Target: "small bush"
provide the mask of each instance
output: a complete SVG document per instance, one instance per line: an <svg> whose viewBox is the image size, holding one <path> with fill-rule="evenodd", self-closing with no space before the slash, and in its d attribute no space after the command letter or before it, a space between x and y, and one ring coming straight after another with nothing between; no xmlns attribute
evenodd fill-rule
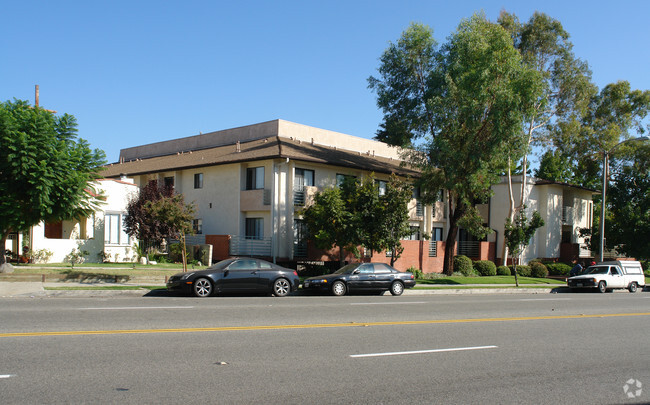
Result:
<svg viewBox="0 0 650 405"><path fill-rule="evenodd" d="M423 277L423 272L419 269L412 266L407 270L407 271L412 273L416 279L422 279Z"/></svg>
<svg viewBox="0 0 650 405"><path fill-rule="evenodd" d="M534 261L530 263L531 275L533 277L542 278L546 278L548 275L548 270L546 266L542 263L538 261Z"/></svg>
<svg viewBox="0 0 650 405"><path fill-rule="evenodd" d="M548 270L549 274L557 276L565 276L569 275L571 268L572 267L568 265L563 263L546 263L546 266Z"/></svg>
<svg viewBox="0 0 650 405"><path fill-rule="evenodd" d="M500 266L496 268L497 274L497 275L506 276L508 276L512 275L511 272L511 270L506 266Z"/></svg>
<svg viewBox="0 0 650 405"><path fill-rule="evenodd" d="M518 265L516 266L517 274L520 276L526 277L530 277L531 275L531 270L530 266L524 265ZM510 266L511 272L513 276L515 274L514 270L514 266Z"/></svg>
<svg viewBox="0 0 650 405"><path fill-rule="evenodd" d="M495 264L491 261L486 260L478 261L473 263L474 271L481 276L495 276L497 273L497 268Z"/></svg>
<svg viewBox="0 0 650 405"><path fill-rule="evenodd" d="M472 260L466 256L462 255L454 256L454 271L459 272L464 276L470 276L474 275Z"/></svg>

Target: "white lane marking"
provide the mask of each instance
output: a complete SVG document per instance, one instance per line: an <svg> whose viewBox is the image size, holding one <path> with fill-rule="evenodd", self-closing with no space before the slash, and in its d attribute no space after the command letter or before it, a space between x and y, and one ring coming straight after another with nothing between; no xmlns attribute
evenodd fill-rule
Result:
<svg viewBox="0 0 650 405"><path fill-rule="evenodd" d="M465 347L454 348L438 349L427 350L411 351L394 352L378 353L364 354L350 355L350 357L355 358L371 357L390 356L403 355L420 354L431 353L448 352L459 351L478 350L487 349L498 348L498 346L491 345L489 346Z"/></svg>
<svg viewBox="0 0 650 405"><path fill-rule="evenodd" d="M426 304L426 302L422 301L418 301L420 302L383 302L363 303L352 303L349 305L394 305L415 304Z"/></svg>
<svg viewBox="0 0 650 405"><path fill-rule="evenodd" d="M0 375L0 379L4 379L13 377L16 376L11 374L7 374L5 375Z"/></svg>
<svg viewBox="0 0 650 405"><path fill-rule="evenodd" d="M162 306L158 307L95 307L75 308L78 310L126 310L157 309L193 309L193 306Z"/></svg>
<svg viewBox="0 0 650 405"><path fill-rule="evenodd" d="M571 300L571 298L537 298L533 299L521 299L518 301L562 301Z"/></svg>

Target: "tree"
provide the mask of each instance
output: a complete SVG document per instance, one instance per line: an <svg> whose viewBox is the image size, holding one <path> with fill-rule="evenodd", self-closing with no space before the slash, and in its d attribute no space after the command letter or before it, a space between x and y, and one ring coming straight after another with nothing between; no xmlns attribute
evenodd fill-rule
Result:
<svg viewBox="0 0 650 405"><path fill-rule="evenodd" d="M195 208L193 204L185 204L183 194L175 194L171 196L162 196L159 199L147 201L144 206L145 211L155 222L163 225L168 237L178 236L182 247L182 255L183 271L187 271L187 257L185 239L186 234L192 233L192 224Z"/></svg>
<svg viewBox="0 0 650 405"><path fill-rule="evenodd" d="M148 253L165 238L172 233L167 223L154 217L152 212L147 208L147 203L174 196L174 191L172 187L166 187L159 185L156 180L152 180L142 187L138 195L130 199L127 208L127 213L124 219L124 224L125 232L140 241L143 251L147 252L147 262L148 260Z"/></svg>
<svg viewBox="0 0 650 405"><path fill-rule="evenodd" d="M319 192L314 196L314 203L303 212L304 218L312 238L317 248L322 249L329 249L335 246L339 246L339 263L343 267L345 256L344 249L356 249L356 232L354 225L353 216L344 200L342 189L338 187L332 187Z"/></svg>
<svg viewBox="0 0 650 405"><path fill-rule="evenodd" d="M8 101L0 104L0 188L2 195L0 202L0 247L4 248L9 233L26 231L31 227L43 221L56 221L91 215L98 207L99 201L92 196L96 194L91 183L98 178L101 165L105 163L105 153L99 149L91 150L87 141L77 138L76 120L74 116L67 114L60 116L38 107L32 107L25 101L16 100L12 102ZM0 264L4 263L4 255L0 255Z"/></svg>
<svg viewBox="0 0 650 405"><path fill-rule="evenodd" d="M380 209L378 214L381 219L381 231L377 233L380 235L378 246L375 250L380 251L384 250L392 252L391 259L391 267L400 258L404 249L401 244L401 240L410 234L408 203L412 197L412 186L404 181L400 181L397 177L393 176L387 184L386 193L380 197Z"/></svg>
<svg viewBox="0 0 650 405"><path fill-rule="evenodd" d="M453 259L460 220L478 219L471 210L474 201L486 199L490 194L490 186L498 181L497 173L506 170L508 153L516 145L522 145L524 141L521 132L524 114L538 97L539 87L538 74L524 64L507 31L499 25L488 22L484 15L475 15L470 19L462 21L457 30L439 50L430 28L413 23L396 43L391 43L380 59L379 78L369 77L369 87L377 93L377 105L384 111L384 121L378 137L401 146L415 145L413 152L408 154L409 161L421 170L420 186L422 200L426 203L434 202L440 189L447 190L449 213L449 230L447 235L443 271L447 274L453 274ZM416 139L423 141L419 144L414 143Z"/></svg>
<svg viewBox="0 0 650 405"><path fill-rule="evenodd" d="M607 228L606 233L608 244L615 247L619 253L642 260L650 260L650 192L650 146L648 141L643 145L638 143L638 148L631 159L624 159L622 164L617 168L615 177L611 187L607 193L607 202L610 209L611 216L605 223Z"/></svg>
<svg viewBox="0 0 650 405"><path fill-rule="evenodd" d="M360 257L358 246L363 246L372 251L392 251L391 266L397 260L403 250L399 241L410 234L408 205L412 195L411 186L393 176L386 184L385 195L380 193L379 186L373 175L358 180L351 178L347 179L338 187L327 189L316 194L314 204L302 212L316 246L321 249L329 249L333 246L339 246L339 261L342 266L345 256L344 249Z"/></svg>
<svg viewBox="0 0 650 405"><path fill-rule="evenodd" d="M590 98L596 92L595 87L591 82L591 73L586 63L575 57L569 37L560 22L543 13L535 12L527 23L522 24L515 15L502 11L498 20L499 24L509 32L515 46L521 52L523 64L538 72L541 79L541 89L536 99L532 100L532 106L527 111L522 128L524 139L523 145L518 145L510 151L508 158L517 161L522 157L522 179L519 200L516 204L513 192L511 170L507 172L510 205L507 220L513 221L515 214L523 209L527 199L526 188L526 180L528 161L531 145L536 144L545 146L549 144L549 129L574 121L583 115L588 106ZM549 151L544 156L542 170L537 173L541 176L550 175L557 178L547 180L560 180L556 177L567 177L566 169L562 164L566 156L561 149L555 152ZM502 254L504 261L508 254L507 247L504 243Z"/></svg>
<svg viewBox="0 0 650 405"><path fill-rule="evenodd" d="M504 232L505 243L511 253L513 260L515 278L516 286L518 287L518 278L516 258L525 250L534 234L539 227L544 226L544 221L537 211L533 212L531 220L528 222L525 212L525 206L520 210L515 218L514 222L508 218L505 225ZM507 257L505 257L503 262L507 263Z"/></svg>

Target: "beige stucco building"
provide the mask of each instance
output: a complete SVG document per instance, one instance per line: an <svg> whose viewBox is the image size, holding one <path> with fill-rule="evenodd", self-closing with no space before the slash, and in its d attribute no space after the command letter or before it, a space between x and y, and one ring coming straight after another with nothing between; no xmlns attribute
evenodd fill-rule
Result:
<svg viewBox="0 0 650 405"><path fill-rule="evenodd" d="M132 178L139 187L152 180L172 185L197 207L194 229L199 243L213 243L215 235L228 236L227 255L258 255L280 260L317 259L308 248L300 212L317 191L337 184L342 176L361 177L372 174L379 180L387 181L392 173L406 179L417 177L419 173L403 161L400 149L380 142L281 120L276 120L252 125L123 149L118 162L106 166L103 175L109 179ZM541 211L547 224L524 254L526 260L536 257L559 258L561 241L570 237L572 243L580 243L576 228L591 224L591 192L570 186L531 179L528 186L530 197L529 208ZM421 205L416 189L410 207L411 239L418 240L419 260L404 260L398 267L416 266L427 272L441 271L441 263L424 259L437 256L448 229L446 207L442 201L430 206ZM477 243L466 233L461 233L458 252L479 258L499 258L507 200L507 190L503 184L498 184L491 202L480 208L487 225L496 231L485 244ZM571 228L566 228L562 212L575 214L571 219ZM215 245L215 258L219 258L220 247Z"/></svg>

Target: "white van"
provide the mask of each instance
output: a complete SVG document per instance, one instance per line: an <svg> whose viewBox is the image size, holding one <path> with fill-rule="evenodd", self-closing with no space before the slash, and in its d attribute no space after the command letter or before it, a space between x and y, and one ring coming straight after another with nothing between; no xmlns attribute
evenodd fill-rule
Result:
<svg viewBox="0 0 650 405"><path fill-rule="evenodd" d="M626 288L632 293L636 292L639 287L643 288L645 285L645 277L640 262L636 261L623 261L619 260L615 261L602 262L588 268L580 275L568 278L567 285L571 288L596 288L603 293L609 290Z"/></svg>

